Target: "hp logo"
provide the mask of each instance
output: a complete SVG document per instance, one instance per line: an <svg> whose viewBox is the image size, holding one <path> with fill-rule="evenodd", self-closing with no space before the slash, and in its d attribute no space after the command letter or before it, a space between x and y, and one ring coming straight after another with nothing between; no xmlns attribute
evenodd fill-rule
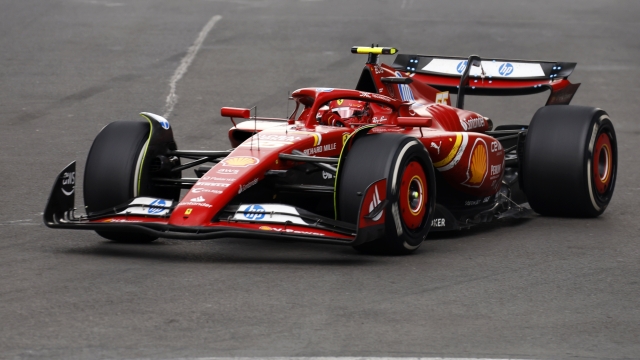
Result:
<svg viewBox="0 0 640 360"><path fill-rule="evenodd" d="M456 69L458 73L461 73L466 69L468 61L464 60L466 61L463 61L459 62Z"/></svg>
<svg viewBox="0 0 640 360"><path fill-rule="evenodd" d="M508 76L513 73L514 69L513 65L509 63L503 63L499 68L499 74L503 76Z"/></svg>
<svg viewBox="0 0 640 360"><path fill-rule="evenodd" d="M158 121L162 127L164 129L168 130L170 127L170 122L165 119L158 119Z"/></svg>
<svg viewBox="0 0 640 360"><path fill-rule="evenodd" d="M149 215L150 214L155 214L159 213L163 211L166 204L165 200L161 199L157 199L153 201L152 201L148 210ZM158 207L152 207L154 206L160 206Z"/></svg>
<svg viewBox="0 0 640 360"><path fill-rule="evenodd" d="M258 205L251 205L244 209L243 213L244 217L250 220L260 220L264 219L265 215L265 210L262 206Z"/></svg>

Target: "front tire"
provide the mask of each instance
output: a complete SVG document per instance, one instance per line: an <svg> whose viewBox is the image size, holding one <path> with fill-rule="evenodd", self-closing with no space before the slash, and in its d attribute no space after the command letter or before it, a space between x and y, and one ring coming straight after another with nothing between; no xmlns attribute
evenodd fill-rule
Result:
<svg viewBox="0 0 640 360"><path fill-rule="evenodd" d="M388 203L384 210L385 222L384 237L353 247L359 251L367 253L407 254L417 250L427 236L435 209L435 178L434 169L429 156L423 145L413 137L397 134L368 134L357 139L341 163L337 176L338 219L357 224L363 194L369 185L383 178L387 178L387 187L386 191Z"/></svg>
<svg viewBox="0 0 640 360"><path fill-rule="evenodd" d="M94 141L87 159L84 176L84 196L87 214L91 215L123 204L137 196L150 196L176 200L179 196L179 189L162 189L154 187L150 182L151 161L160 147L155 146L150 150L150 138L151 124L147 121L117 121L107 125L98 135ZM95 231L102 237L116 242L131 243L144 243L153 241L158 238L145 234L102 231ZM175 143L167 145L175 149Z"/></svg>
<svg viewBox="0 0 640 360"><path fill-rule="evenodd" d="M542 215L576 217L596 217L603 213L612 198L616 180L618 151L615 131L607 113L600 109L582 106L554 105L540 108L533 117L526 139L522 169L524 191L532 209Z"/></svg>

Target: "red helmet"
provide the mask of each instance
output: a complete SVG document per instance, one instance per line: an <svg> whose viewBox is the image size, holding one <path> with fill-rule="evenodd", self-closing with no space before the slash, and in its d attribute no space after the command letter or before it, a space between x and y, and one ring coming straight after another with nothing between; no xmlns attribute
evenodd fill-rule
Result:
<svg viewBox="0 0 640 360"><path fill-rule="evenodd" d="M363 101L355 100L338 99L330 102L328 106L328 110L323 114L321 122L326 125L337 126L346 126L351 123L368 123L370 119L368 103Z"/></svg>

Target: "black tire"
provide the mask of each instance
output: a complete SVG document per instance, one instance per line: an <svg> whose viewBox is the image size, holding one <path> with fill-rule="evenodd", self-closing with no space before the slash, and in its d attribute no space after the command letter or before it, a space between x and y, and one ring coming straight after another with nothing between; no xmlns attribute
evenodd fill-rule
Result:
<svg viewBox="0 0 640 360"><path fill-rule="evenodd" d="M427 236L435 209L435 177L432 162L424 146L415 138L403 135L386 133L387 134L368 134L357 139L347 154L341 161L337 175L337 204L338 218L343 221L357 223L363 194L369 185L381 179L387 179L387 187L386 191L388 203L384 210L385 222L385 237L353 247L357 250L368 253L407 254L416 250ZM414 183L420 185L420 201L410 197L411 187ZM416 215L412 219L412 204L418 204ZM417 174L407 183L405 177ZM406 204L402 200L408 195ZM401 231L396 227L399 221ZM410 225L406 219L413 221ZM408 215L405 211L411 211Z"/></svg>
<svg viewBox="0 0 640 360"><path fill-rule="evenodd" d="M617 142L614 128L606 112L597 108L581 106L556 105L540 108L533 117L527 134L522 164L523 188L532 209L542 215L572 217L596 217L603 213L610 201L614 191L617 169Z"/></svg>
<svg viewBox="0 0 640 360"><path fill-rule="evenodd" d="M155 157L158 148L150 149L148 145L151 126L148 121L118 121L109 124L100 132L94 141L87 159L84 176L84 197L87 213L91 215L123 204L137 196L150 196L176 200L179 196L179 189L161 189L151 186L149 174L151 160ZM145 234L96 231L99 235L112 241L130 243L143 243L153 241L158 238Z"/></svg>

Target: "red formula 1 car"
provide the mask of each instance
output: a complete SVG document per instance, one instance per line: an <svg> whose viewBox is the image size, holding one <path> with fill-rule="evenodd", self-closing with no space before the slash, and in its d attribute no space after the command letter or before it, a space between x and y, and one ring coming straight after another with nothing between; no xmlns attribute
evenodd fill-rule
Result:
<svg viewBox="0 0 640 360"><path fill-rule="evenodd" d="M169 122L156 114L142 113L146 121L121 121L108 124L96 138L89 153L84 174L85 215L74 215L75 161L58 175L44 214L45 225L55 228L95 230L99 235L118 242L147 242L159 237L196 240L226 237L271 238L350 245L359 250L407 254L420 246L430 230L455 230L500 218L520 217L532 211L521 205L527 202L536 213L553 216L595 217L606 209L614 190L617 164L616 134L607 113L597 108L568 105L579 84L571 84L567 79L576 63L555 62L445 57L398 54L392 66L378 63L379 54L395 54L394 48L354 47L352 52L369 56L355 89L303 88L291 93L297 107L287 119L256 118L249 109L222 108L221 113L235 124L228 133L233 149L221 151L178 150ZM492 120L462 107L465 95L519 95L536 93L551 90L547 104L536 112L530 124L493 127ZM182 177L182 171L193 167L197 177ZM449 93L458 93L456 107L450 104Z"/></svg>

